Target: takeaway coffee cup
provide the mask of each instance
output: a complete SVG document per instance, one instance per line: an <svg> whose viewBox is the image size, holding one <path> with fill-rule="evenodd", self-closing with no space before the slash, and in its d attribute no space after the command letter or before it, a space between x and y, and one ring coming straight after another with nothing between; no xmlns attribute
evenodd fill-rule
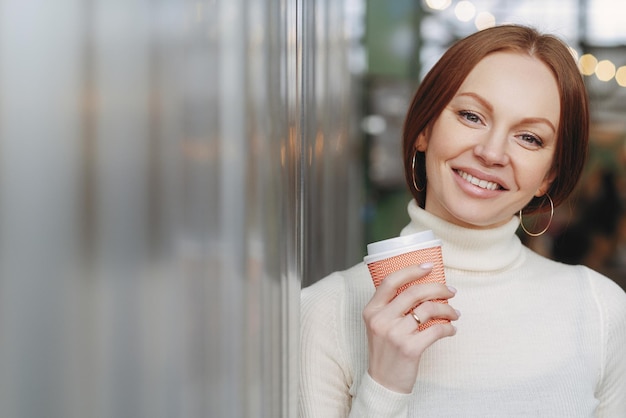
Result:
<svg viewBox="0 0 626 418"><path fill-rule="evenodd" d="M429 274L405 285L398 289L398 294L414 284L437 282L445 284L445 278L441 246L441 241L437 239L431 230L421 232L367 244L367 252L364 261L368 268L373 281L376 288L390 273L412 265L418 265L428 262L433 262L433 268ZM432 319L418 326L420 331L436 323L450 322L443 319ZM447 303L447 300L433 300L440 303Z"/></svg>

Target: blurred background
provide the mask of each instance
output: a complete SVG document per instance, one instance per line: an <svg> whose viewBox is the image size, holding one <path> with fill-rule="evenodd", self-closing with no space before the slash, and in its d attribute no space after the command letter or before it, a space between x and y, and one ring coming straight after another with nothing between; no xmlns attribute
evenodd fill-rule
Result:
<svg viewBox="0 0 626 418"><path fill-rule="evenodd" d="M491 25L512 22L529 24L560 35L572 48L589 89L593 117L591 156L576 196L558 210L549 232L526 243L550 258L593 266L624 286L626 274L625 162L626 152L626 28L619 19L623 7L619 0L306 0L4 0L0 2L0 416L27 418L292 417L296 416L299 288L362 260L366 243L393 236L408 222L406 193L400 165L400 131L408 102L422 76L454 40Z"/></svg>

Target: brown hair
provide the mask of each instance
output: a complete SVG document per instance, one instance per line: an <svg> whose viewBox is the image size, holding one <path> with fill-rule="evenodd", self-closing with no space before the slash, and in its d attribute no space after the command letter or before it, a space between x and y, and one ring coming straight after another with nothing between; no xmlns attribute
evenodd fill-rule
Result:
<svg viewBox="0 0 626 418"><path fill-rule="evenodd" d="M503 25L479 31L457 42L450 47L426 76L415 93L404 124L403 141L403 155L406 181L413 196L421 207L425 207L426 191L425 153L416 151L415 142L420 134L434 122L454 96L469 73L485 56L498 51L510 51L528 54L539 59L551 69L557 82L560 95L560 121L557 133L557 145L551 170L556 176L547 192L556 206L563 202L574 189L582 171L587 155L589 116L586 89L575 61L568 47L559 39L554 36L542 34L532 28L516 25ZM543 197L535 198L525 207L525 213L541 212L549 208L548 200ZM420 190L415 189L414 178L419 184ZM412 167L415 156L415 174Z"/></svg>

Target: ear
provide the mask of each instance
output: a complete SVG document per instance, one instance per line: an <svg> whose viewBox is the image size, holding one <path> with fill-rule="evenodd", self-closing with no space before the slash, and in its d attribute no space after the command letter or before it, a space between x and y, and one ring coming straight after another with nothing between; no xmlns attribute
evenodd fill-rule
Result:
<svg viewBox="0 0 626 418"><path fill-rule="evenodd" d="M418 136L414 144L415 149L420 152L424 152L426 151L428 146L427 129L424 129Z"/></svg>
<svg viewBox="0 0 626 418"><path fill-rule="evenodd" d="M535 194L536 197L540 197L547 193L547 192L550 188L550 187L556 176L554 170L550 170L550 171L546 176Z"/></svg>

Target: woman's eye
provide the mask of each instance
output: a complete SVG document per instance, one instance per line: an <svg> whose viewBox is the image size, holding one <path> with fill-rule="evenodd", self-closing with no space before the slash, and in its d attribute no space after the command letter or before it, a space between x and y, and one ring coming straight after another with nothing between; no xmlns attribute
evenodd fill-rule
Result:
<svg viewBox="0 0 626 418"><path fill-rule="evenodd" d="M533 134L524 133L524 134L519 135L519 138L523 141L531 145L538 147L542 147L543 143L541 139L535 135Z"/></svg>
<svg viewBox="0 0 626 418"><path fill-rule="evenodd" d="M460 111L459 114L462 118L472 123L480 123L482 122L480 116L479 117L476 113L469 111Z"/></svg>

